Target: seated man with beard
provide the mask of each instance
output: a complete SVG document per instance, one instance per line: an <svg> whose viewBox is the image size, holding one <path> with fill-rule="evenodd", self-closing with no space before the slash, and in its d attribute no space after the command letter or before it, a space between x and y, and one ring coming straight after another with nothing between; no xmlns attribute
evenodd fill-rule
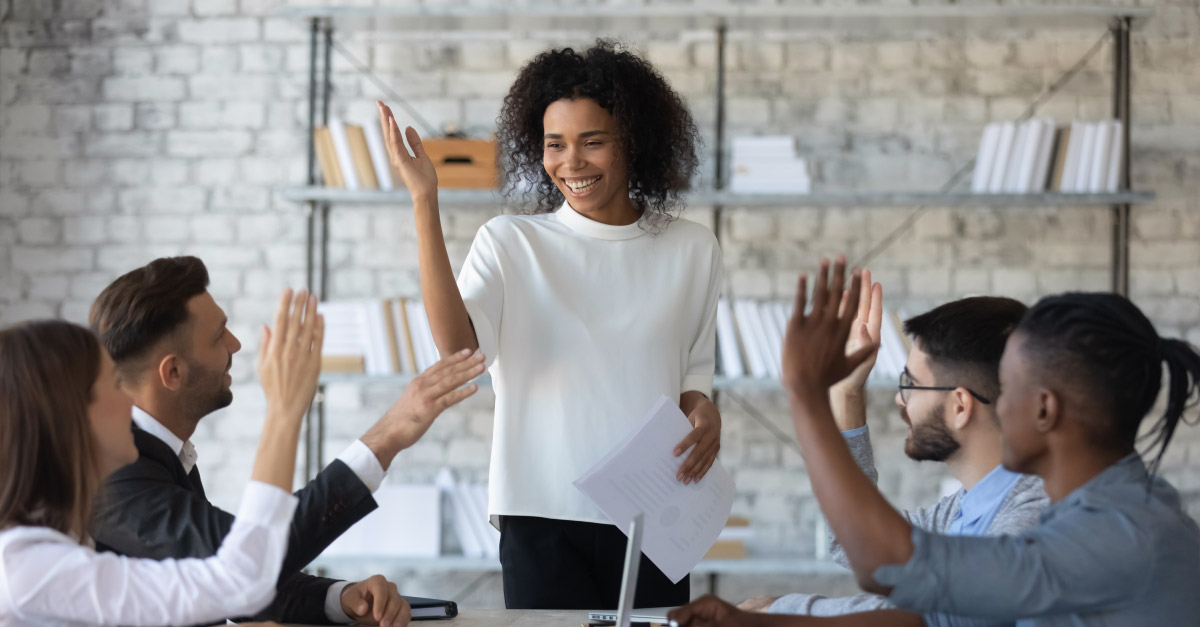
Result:
<svg viewBox="0 0 1200 627"><path fill-rule="evenodd" d="M909 427L904 451L912 460L943 462L964 488L927 507L902 513L912 525L937 533L965 535L1016 534L1035 527L1048 501L1039 478L1010 472L1001 466L1002 444L995 403L999 393L999 363L1008 337L1028 309L1019 301L997 297L972 297L945 304L905 322L903 331L914 340L896 396L902 418ZM873 482L877 480L864 403L866 381L874 363L874 356L830 391L835 419L857 464ZM836 616L895 607L884 597L867 593L835 599L813 594L790 594L780 598L758 597L742 603L742 609L815 616ZM879 340L882 315L882 288L864 271L858 316L848 344L848 353ZM991 623L940 615L924 616L927 625L987 625ZM832 539L833 559L848 566L841 547Z"/></svg>

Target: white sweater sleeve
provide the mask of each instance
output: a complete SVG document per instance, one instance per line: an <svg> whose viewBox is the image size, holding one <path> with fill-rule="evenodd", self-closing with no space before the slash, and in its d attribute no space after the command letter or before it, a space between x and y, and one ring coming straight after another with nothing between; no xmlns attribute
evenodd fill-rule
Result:
<svg viewBox="0 0 1200 627"><path fill-rule="evenodd" d="M100 624L146 625L206 623L229 616L248 615L262 610L274 597L276 583L287 547L288 532L297 502L294 496L267 484L250 482L233 525L214 558L149 560L96 552L51 529L31 527L12 528L0 534L0 619L8 614L30 624L61 620Z"/></svg>
<svg viewBox="0 0 1200 627"><path fill-rule="evenodd" d="M716 330L717 306L723 282L723 263L720 249L714 237L712 257L710 265L708 287L702 306L701 321L695 338L691 346L681 390L685 392L694 390L702 393L711 398L716 357Z"/></svg>

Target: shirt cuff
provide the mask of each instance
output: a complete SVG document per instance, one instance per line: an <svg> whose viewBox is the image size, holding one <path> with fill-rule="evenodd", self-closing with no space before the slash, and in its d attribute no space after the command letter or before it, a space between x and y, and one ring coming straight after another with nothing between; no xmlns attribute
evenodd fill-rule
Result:
<svg viewBox="0 0 1200 627"><path fill-rule="evenodd" d="M386 473L378 459L371 449L360 440L356 440L341 453L337 459L345 463L356 476L361 480L371 493L376 492L381 485Z"/></svg>
<svg viewBox="0 0 1200 627"><path fill-rule="evenodd" d="M863 435L867 429L867 425L857 428L844 431L840 432L842 436L847 439L852 438Z"/></svg>
<svg viewBox="0 0 1200 627"><path fill-rule="evenodd" d="M242 500L236 517L237 521L263 526L272 526L290 521L293 517L299 500L291 494L275 486L259 481L251 481L244 490Z"/></svg>
<svg viewBox="0 0 1200 627"><path fill-rule="evenodd" d="M713 376L710 374L706 375L698 374L687 374L683 379L681 392L694 391L700 392L710 399L712 398Z"/></svg>
<svg viewBox="0 0 1200 627"><path fill-rule="evenodd" d="M336 581L328 587L325 605L325 614L329 621L336 624L352 624L353 620L343 611L340 599L343 591L351 583L347 581Z"/></svg>

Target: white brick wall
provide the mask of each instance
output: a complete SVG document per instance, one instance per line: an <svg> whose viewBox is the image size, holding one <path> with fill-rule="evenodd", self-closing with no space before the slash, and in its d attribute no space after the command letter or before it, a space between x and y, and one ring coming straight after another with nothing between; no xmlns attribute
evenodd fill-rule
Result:
<svg viewBox="0 0 1200 627"><path fill-rule="evenodd" d="M300 208L281 199L274 189L303 182L308 51L306 23L272 16L288 0L63 0L7 0L0 7L0 96L0 323L54 315L82 321L92 297L117 275L157 256L188 253L202 256L213 270L213 290L249 349L257 340L252 331L269 318L278 289L303 281L304 222ZM728 136L752 132L795 133L822 189L934 189L975 150L982 124L1018 115L1044 86L1078 59L1099 32L1033 32L1019 39L988 35L859 37L835 32L787 43L735 41L729 47ZM1200 170L1200 100L1189 78L1200 74L1200 2L1173 0L1134 35L1134 184L1157 191L1160 201L1134 209L1132 294L1162 328L1200 342L1200 223L1195 186ZM892 304L914 313L940 301L970 294L995 293L1026 299L1065 289L1107 289L1108 212L1085 209L932 209L872 265ZM369 42L339 34L341 40L436 126L452 121L480 134L492 131L502 98L520 64L547 46L538 40L468 43ZM789 298L797 269L838 250L859 256L908 216L909 209L727 210L722 225L729 277L739 297ZM755 518L762 550L811 551L816 510L800 458L726 400L723 458L740 482L739 510ZM413 295L419 290L411 212L401 208L338 208L331 219L331 293L338 297ZM213 500L232 509L249 472L263 403L252 374L252 349L235 357L236 405L205 420L196 436ZM427 480L446 463L482 481L486 474L492 396L487 391L435 424L427 439L400 457L392 473L394 480ZM639 44L689 101L711 149L713 45L660 34ZM871 411L885 491L900 506L933 499L941 469L904 460L890 391L872 393ZM385 409L397 391L386 386L340 387L331 390L329 459ZM1104 54L1042 110L1060 120L1109 114L1109 59ZM335 54L333 113L371 124L376 90ZM1200 430L1185 426L1163 468L1200 513ZM446 209L445 220L452 260L460 264L475 231L493 212ZM786 410L778 393L742 393L787 432Z"/></svg>

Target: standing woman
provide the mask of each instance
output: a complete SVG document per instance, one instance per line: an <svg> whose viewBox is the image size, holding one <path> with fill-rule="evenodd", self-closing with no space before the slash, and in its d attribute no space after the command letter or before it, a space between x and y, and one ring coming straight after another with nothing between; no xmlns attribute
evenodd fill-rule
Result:
<svg viewBox="0 0 1200 627"><path fill-rule="evenodd" d="M710 397L715 361L715 316L723 269L717 241L709 229L677 218L681 197L696 167L697 130L682 100L648 62L610 43L600 42L583 52L567 48L543 52L523 67L503 104L498 133L507 197L534 196L528 215L495 217L479 230L456 283L441 232L435 169L411 126L405 132L414 156L409 155L390 109L379 103L390 155L413 198L419 248L421 287L434 337L441 354L479 348L489 362L496 398L488 513L500 530L505 601L508 608L615 608L619 593L626 537L571 483L627 435L662 394L676 400L695 428L676 448L679 481L690 485L707 474L719 449L721 418ZM643 556L635 603L637 607L677 605L689 600L688 577L675 584Z"/></svg>

